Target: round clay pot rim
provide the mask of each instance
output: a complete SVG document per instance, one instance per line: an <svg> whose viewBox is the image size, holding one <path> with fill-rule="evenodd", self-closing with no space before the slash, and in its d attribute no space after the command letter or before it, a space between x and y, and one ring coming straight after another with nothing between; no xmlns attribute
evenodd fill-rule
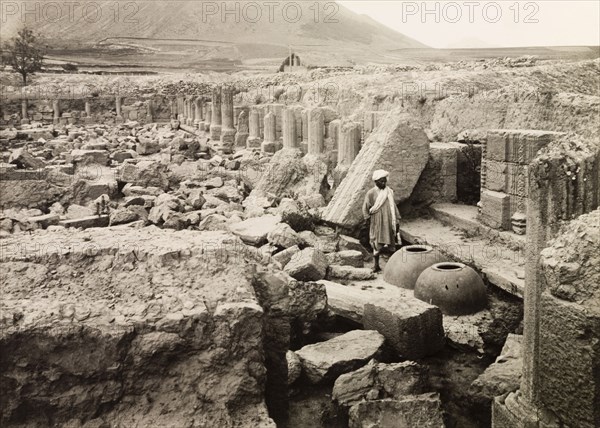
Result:
<svg viewBox="0 0 600 428"><path fill-rule="evenodd" d="M433 247L426 245L408 245L410 246L406 246L402 247L402 251L403 249L406 253L417 254L421 254L428 253L433 251Z"/></svg>
<svg viewBox="0 0 600 428"><path fill-rule="evenodd" d="M431 266L431 268L437 271L444 272L459 271L467 267L466 266L466 265L462 263L456 262L440 262L442 263L437 263Z"/></svg>

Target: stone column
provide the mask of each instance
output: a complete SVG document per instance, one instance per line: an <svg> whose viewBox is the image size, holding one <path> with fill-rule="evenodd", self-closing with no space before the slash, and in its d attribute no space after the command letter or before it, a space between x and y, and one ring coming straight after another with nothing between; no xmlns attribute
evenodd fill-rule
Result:
<svg viewBox="0 0 600 428"><path fill-rule="evenodd" d="M362 127L357 122L345 122L340 125L339 130L339 141L337 153L337 164L333 172L334 188L337 188L346 176L354 160L360 151L361 145L361 141Z"/></svg>
<svg viewBox="0 0 600 428"><path fill-rule="evenodd" d="M116 108L117 120L123 120L122 111L122 98L119 96L117 96L116 99Z"/></svg>
<svg viewBox="0 0 600 428"><path fill-rule="evenodd" d="M85 110L86 118L91 118L91 104L89 99L86 99L85 102Z"/></svg>
<svg viewBox="0 0 600 428"><path fill-rule="evenodd" d="M231 153L235 142L235 136L236 130L234 127L234 120L233 91L232 87L227 86L222 89L222 102L221 107L222 121L222 125L220 138L221 144L221 150L225 153Z"/></svg>
<svg viewBox="0 0 600 428"><path fill-rule="evenodd" d="M239 115L237 123L238 123L237 133L235 139L235 146L239 148L244 148L246 147L249 134L249 119L248 114L246 110L242 110Z"/></svg>
<svg viewBox="0 0 600 428"><path fill-rule="evenodd" d="M210 129L210 139L215 141L220 139L222 124L221 108L221 104L222 90L220 86L213 87L212 98L212 113Z"/></svg>
<svg viewBox="0 0 600 428"><path fill-rule="evenodd" d="M147 123L151 123L154 122L154 105L153 100L152 98L147 101Z"/></svg>
<svg viewBox="0 0 600 428"><path fill-rule="evenodd" d="M195 125L195 121L196 113L195 108L196 106L194 97L189 97L188 100L189 111L188 118L188 123L191 127Z"/></svg>
<svg viewBox="0 0 600 428"><path fill-rule="evenodd" d="M276 135L276 117L274 113L268 112L264 118L264 140L261 145L262 151L266 153L274 153L278 150L278 145Z"/></svg>
<svg viewBox="0 0 600 428"><path fill-rule="evenodd" d="M212 103L207 103L206 106L206 114L204 124L204 131L209 133L211 124L212 118Z"/></svg>
<svg viewBox="0 0 600 428"><path fill-rule="evenodd" d="M340 125L337 164L343 166L350 167L350 166L360 151L361 135L361 125L355 122L348 122Z"/></svg>
<svg viewBox="0 0 600 428"><path fill-rule="evenodd" d="M172 98L170 98L169 101L170 115L170 119L173 120L177 118L177 108L176 99Z"/></svg>
<svg viewBox="0 0 600 428"><path fill-rule="evenodd" d="M61 112L60 109L60 103L58 99L54 99L56 100L53 100L53 122L54 124L58 124L60 121Z"/></svg>
<svg viewBox="0 0 600 428"><path fill-rule="evenodd" d="M294 112L291 108L286 108L283 112L283 148L289 148L293 149L298 148L298 142L296 130L296 120Z"/></svg>
<svg viewBox="0 0 600 428"><path fill-rule="evenodd" d="M324 145L324 115L321 109L315 108L308 111L308 154L319 155L323 153Z"/></svg>
<svg viewBox="0 0 600 428"><path fill-rule="evenodd" d="M247 141L247 148L256 148L261 147L260 119L260 114L256 108L251 108L249 115L249 137Z"/></svg>
<svg viewBox="0 0 600 428"><path fill-rule="evenodd" d="M195 105L195 116L194 125L196 128L200 128L202 124L204 119L203 114L203 100L201 97L197 97L194 101Z"/></svg>
<svg viewBox="0 0 600 428"><path fill-rule="evenodd" d="M193 124L194 116L193 106L192 101L190 97L186 97L185 99L186 115L186 124L189 125Z"/></svg>
<svg viewBox="0 0 600 428"><path fill-rule="evenodd" d="M24 98L21 102L21 124L29 124L30 122L28 116L28 101Z"/></svg>
<svg viewBox="0 0 600 428"><path fill-rule="evenodd" d="M301 139L300 148L301 150L305 155L308 151L308 110L302 110L301 115Z"/></svg>

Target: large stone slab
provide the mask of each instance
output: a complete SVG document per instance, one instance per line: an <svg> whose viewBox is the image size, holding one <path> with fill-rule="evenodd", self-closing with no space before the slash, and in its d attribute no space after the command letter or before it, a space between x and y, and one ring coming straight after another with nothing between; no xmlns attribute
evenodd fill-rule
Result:
<svg viewBox="0 0 600 428"><path fill-rule="evenodd" d="M394 190L396 201L400 202L409 198L429 158L429 141L423 129L417 125L408 115L394 111L389 114L384 122L369 137L350 168L347 175L341 183L323 214L323 220L346 227L354 227L363 221L361 208L366 192L373 186L372 173L379 168L391 172L388 180L389 186Z"/></svg>
<svg viewBox="0 0 600 428"><path fill-rule="evenodd" d="M303 370L309 381L315 384L323 381L335 379L340 375L357 369L365 364L378 353L385 340L383 336L376 331L362 330L355 330L327 341L305 346L296 352L302 363Z"/></svg>

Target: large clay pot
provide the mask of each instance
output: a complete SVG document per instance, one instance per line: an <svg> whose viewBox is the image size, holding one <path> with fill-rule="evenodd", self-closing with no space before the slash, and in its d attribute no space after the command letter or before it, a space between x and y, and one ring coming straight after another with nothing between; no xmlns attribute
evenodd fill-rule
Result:
<svg viewBox="0 0 600 428"><path fill-rule="evenodd" d="M461 263L446 262L435 264L423 271L416 283L414 294L416 298L439 307L445 315L462 315L475 313L486 307L487 301L486 289L482 279L473 269Z"/></svg>
<svg viewBox="0 0 600 428"><path fill-rule="evenodd" d="M424 245L413 245L403 247L394 253L385 266L383 274L383 278L387 283L408 289L414 289L417 280L420 274L427 268L436 263L443 261L440 254L431 247Z"/></svg>

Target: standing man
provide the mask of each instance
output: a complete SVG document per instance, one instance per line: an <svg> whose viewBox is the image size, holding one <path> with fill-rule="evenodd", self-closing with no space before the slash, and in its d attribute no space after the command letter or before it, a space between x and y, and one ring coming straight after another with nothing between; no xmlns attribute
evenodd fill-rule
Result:
<svg viewBox="0 0 600 428"><path fill-rule="evenodd" d="M389 174L386 170L376 170L373 174L373 179L375 186L367 192L363 206L363 215L366 221L370 218L370 231L369 235L370 243L373 249L374 261L374 272L382 271L379 265L380 251L385 245L396 245L396 237L399 230L399 226L400 214L394 200L394 194L392 189L387 186L387 178Z"/></svg>

